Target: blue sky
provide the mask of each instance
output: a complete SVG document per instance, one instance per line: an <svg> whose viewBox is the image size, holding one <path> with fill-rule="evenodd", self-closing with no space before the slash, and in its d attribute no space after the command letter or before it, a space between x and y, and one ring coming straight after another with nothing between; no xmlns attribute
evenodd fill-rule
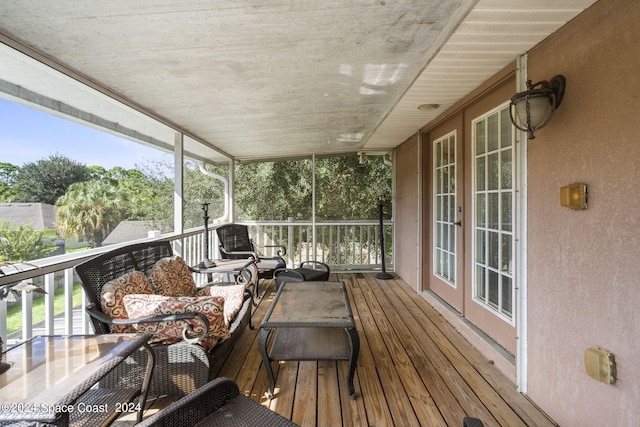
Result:
<svg viewBox="0 0 640 427"><path fill-rule="evenodd" d="M107 169L117 166L132 169L151 160L172 159L170 155L138 143L122 138L49 114L0 98L0 162L10 163L17 166L47 158L55 154L63 155L88 166L101 166Z"/></svg>

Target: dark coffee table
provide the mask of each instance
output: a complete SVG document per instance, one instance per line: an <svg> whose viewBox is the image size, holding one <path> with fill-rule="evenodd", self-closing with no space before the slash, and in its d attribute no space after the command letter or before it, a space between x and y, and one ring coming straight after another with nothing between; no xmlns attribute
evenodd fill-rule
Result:
<svg viewBox="0 0 640 427"><path fill-rule="evenodd" d="M261 325L258 344L269 380L268 398L273 398L275 382L271 361L278 360L282 361L337 360L349 361L348 378L349 395L354 400L356 396L353 381L360 343L344 282L285 282L278 291ZM268 349L269 336L274 330L275 334Z"/></svg>

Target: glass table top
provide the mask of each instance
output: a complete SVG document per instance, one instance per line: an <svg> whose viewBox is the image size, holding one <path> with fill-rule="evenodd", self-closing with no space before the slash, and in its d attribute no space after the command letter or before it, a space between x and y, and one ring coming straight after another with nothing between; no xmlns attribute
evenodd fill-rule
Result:
<svg viewBox="0 0 640 427"><path fill-rule="evenodd" d="M262 328L295 327L333 327L340 328L353 327L354 323L344 282L318 282L285 282L278 292L262 324Z"/></svg>
<svg viewBox="0 0 640 427"><path fill-rule="evenodd" d="M0 375L0 403L30 402L37 405L51 405L59 401L59 399L90 378L106 364L118 361L122 355L128 355L146 342L146 336L133 334L111 334L91 336L39 336L12 348L2 355L2 360L13 365L6 372Z"/></svg>

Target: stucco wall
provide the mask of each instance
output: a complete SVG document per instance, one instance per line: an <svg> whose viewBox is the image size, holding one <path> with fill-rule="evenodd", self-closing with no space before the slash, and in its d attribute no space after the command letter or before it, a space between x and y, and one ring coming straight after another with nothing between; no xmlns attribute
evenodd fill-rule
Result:
<svg viewBox="0 0 640 427"><path fill-rule="evenodd" d="M418 279L418 263L419 214L418 149L418 139L416 135L398 147L394 154L395 158L396 175L395 202L396 207L395 214L395 272L407 282L412 288L417 289Z"/></svg>
<svg viewBox="0 0 640 427"><path fill-rule="evenodd" d="M636 0L601 0L591 8L532 50L528 57L528 75L534 82L560 74L566 75L567 83L565 98L551 123L536 134L536 139L528 143L528 347L528 395L562 426L640 426L640 191L640 120L638 116L640 104L640 2ZM616 354L619 381L614 385L599 383L587 376L584 367L584 350L593 345L601 346ZM587 211L572 211L559 205L560 187L574 182L582 182L588 184L589 202Z"/></svg>

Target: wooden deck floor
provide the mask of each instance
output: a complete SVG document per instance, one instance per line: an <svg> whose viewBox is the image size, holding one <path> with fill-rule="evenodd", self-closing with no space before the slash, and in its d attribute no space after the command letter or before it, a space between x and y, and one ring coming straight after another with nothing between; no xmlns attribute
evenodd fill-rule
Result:
<svg viewBox="0 0 640 427"><path fill-rule="evenodd" d="M266 399L267 378L257 346L257 329L247 330L218 376L230 377L238 383L241 392L302 426L461 426L465 415L481 419L486 426L551 426L555 425L526 398L515 390L515 386L461 336L436 311L401 280L376 281L374 274L335 274L332 279L345 281L362 343L355 376L356 400L349 400L346 382L347 362L282 362L273 366L276 376L276 392L273 400ZM254 324L258 326L275 294L271 282L254 315Z"/></svg>

